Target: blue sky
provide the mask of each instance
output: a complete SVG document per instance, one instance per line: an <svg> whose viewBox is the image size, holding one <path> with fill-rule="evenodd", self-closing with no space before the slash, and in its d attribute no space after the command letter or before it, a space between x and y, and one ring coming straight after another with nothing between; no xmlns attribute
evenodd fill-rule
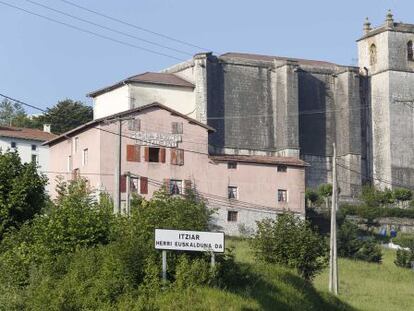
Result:
<svg viewBox="0 0 414 311"><path fill-rule="evenodd" d="M308 1L247 1L143 0L139 1L127 0L69 0L75 3L154 31L221 53L233 51L324 60L349 65L356 64L357 53L355 40L362 34L362 26L366 16L374 26L383 23L387 10L391 8L395 20L414 24L414 1L367 0L327 1L318 0ZM77 31L0 4L0 92L43 108L53 106L58 100L69 98L83 101L90 104L91 100L85 97L88 92L113 83L128 76L147 71L158 71L179 61L133 48ZM69 5L60 0L31 0L45 5L143 39L148 40L193 54L200 50L161 38L102 18ZM38 6L25 0L0 0L36 13L119 40L184 59L189 56L148 44L80 22Z"/></svg>

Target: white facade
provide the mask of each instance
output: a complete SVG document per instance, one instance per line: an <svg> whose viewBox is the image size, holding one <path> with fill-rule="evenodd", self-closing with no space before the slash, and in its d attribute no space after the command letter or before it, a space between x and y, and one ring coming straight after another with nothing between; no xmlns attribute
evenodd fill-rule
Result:
<svg viewBox="0 0 414 311"><path fill-rule="evenodd" d="M160 85L144 83L129 83L131 84L126 84L101 94L94 97L93 101L94 119L97 119L108 116L134 108L155 102L163 104L191 117L195 118L195 96L192 88L180 87L169 85Z"/></svg>
<svg viewBox="0 0 414 311"><path fill-rule="evenodd" d="M30 163L35 155L38 166L39 172L47 172L49 169L49 146L42 146L43 141L26 139L18 138L4 137L0 137L0 148L2 152L6 152L8 150L13 150L12 143L15 143L17 151L23 163Z"/></svg>

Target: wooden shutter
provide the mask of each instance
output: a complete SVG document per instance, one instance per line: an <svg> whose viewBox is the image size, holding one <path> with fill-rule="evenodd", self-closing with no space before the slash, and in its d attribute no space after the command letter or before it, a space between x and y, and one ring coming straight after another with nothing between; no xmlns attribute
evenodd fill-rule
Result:
<svg viewBox="0 0 414 311"><path fill-rule="evenodd" d="M149 147L145 147L144 150L144 157L146 162L149 162Z"/></svg>
<svg viewBox="0 0 414 311"><path fill-rule="evenodd" d="M173 148L171 148L170 151L171 164L173 165L177 165L177 149Z"/></svg>
<svg viewBox="0 0 414 311"><path fill-rule="evenodd" d="M186 190L191 189L192 185L192 184L191 180L185 180L184 182L184 186Z"/></svg>
<svg viewBox="0 0 414 311"><path fill-rule="evenodd" d="M127 179L125 175L121 175L120 178L120 191L121 193L125 193L126 191L126 181Z"/></svg>
<svg viewBox="0 0 414 311"><path fill-rule="evenodd" d="M140 177L140 193L143 194L148 194L148 178L146 177Z"/></svg>
<svg viewBox="0 0 414 311"><path fill-rule="evenodd" d="M170 194L170 179L164 179L163 182L163 184L168 194L169 192Z"/></svg>
<svg viewBox="0 0 414 311"><path fill-rule="evenodd" d="M140 162L140 146L136 145L127 145L127 161L134 162Z"/></svg>
<svg viewBox="0 0 414 311"><path fill-rule="evenodd" d="M177 152L177 164L180 165L184 165L184 150L182 149L178 149Z"/></svg>
<svg viewBox="0 0 414 311"><path fill-rule="evenodd" d="M160 148L159 151L159 162L164 163L165 163L166 159L166 152L165 148Z"/></svg>

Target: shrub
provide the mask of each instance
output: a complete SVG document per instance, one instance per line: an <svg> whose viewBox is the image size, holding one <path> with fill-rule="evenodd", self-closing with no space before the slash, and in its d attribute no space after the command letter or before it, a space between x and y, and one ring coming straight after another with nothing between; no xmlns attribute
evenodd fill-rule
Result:
<svg viewBox="0 0 414 311"><path fill-rule="evenodd" d="M394 189L393 194L394 198L399 201L408 201L412 199L412 191L408 189L402 188L396 188L398 189Z"/></svg>
<svg viewBox="0 0 414 311"><path fill-rule="evenodd" d="M374 262L379 263L382 259L382 254L380 246L372 239L366 239L364 240L360 237L361 233L357 225L349 221L344 221L342 225L339 227L338 234L338 252L339 256L343 257L352 258L369 262Z"/></svg>
<svg viewBox="0 0 414 311"><path fill-rule="evenodd" d="M404 268L411 268L411 262L414 261L414 252L411 250L398 249L396 253L396 258L394 261L395 265Z"/></svg>
<svg viewBox="0 0 414 311"><path fill-rule="evenodd" d="M305 198L307 203L309 202L311 206L317 202L318 202L319 198L319 196L318 192L312 189L306 189L305 196Z"/></svg>
<svg viewBox="0 0 414 311"><path fill-rule="evenodd" d="M277 220L267 219L257 222L258 228L257 232L252 240L252 246L255 252L257 258L266 262L281 264L296 269L301 276L306 280L310 280L324 268L327 262L327 245L323 238L312 229L308 221L296 217L290 214L278 215Z"/></svg>
<svg viewBox="0 0 414 311"><path fill-rule="evenodd" d="M360 247L356 253L354 258L357 259L369 262L380 263L382 260L382 252L380 246L372 240L367 240L362 242Z"/></svg>

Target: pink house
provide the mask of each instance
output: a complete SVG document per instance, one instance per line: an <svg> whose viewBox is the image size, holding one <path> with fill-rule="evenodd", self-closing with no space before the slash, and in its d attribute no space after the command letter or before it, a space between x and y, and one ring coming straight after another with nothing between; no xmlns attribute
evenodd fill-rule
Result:
<svg viewBox="0 0 414 311"><path fill-rule="evenodd" d="M283 157L232 155L209 155L208 135L216 130L208 126L159 103L153 103L92 121L44 143L50 146L50 169L49 177L51 188L55 189L57 176L66 180L81 176L88 179L91 186L98 192L107 192L112 195L115 193L115 177L118 130L118 120L122 119L121 152L121 206L124 211L127 207L127 195L134 191L147 199L164 184L172 194L181 194L186 187L192 187L207 200L209 206L218 209L213 221L227 233L234 234L249 232L255 229L255 221L267 217L276 218L278 214L288 210L301 216L305 215L305 171L306 163L297 158ZM125 186L128 179L130 187ZM52 197L57 194L52 190Z"/></svg>

